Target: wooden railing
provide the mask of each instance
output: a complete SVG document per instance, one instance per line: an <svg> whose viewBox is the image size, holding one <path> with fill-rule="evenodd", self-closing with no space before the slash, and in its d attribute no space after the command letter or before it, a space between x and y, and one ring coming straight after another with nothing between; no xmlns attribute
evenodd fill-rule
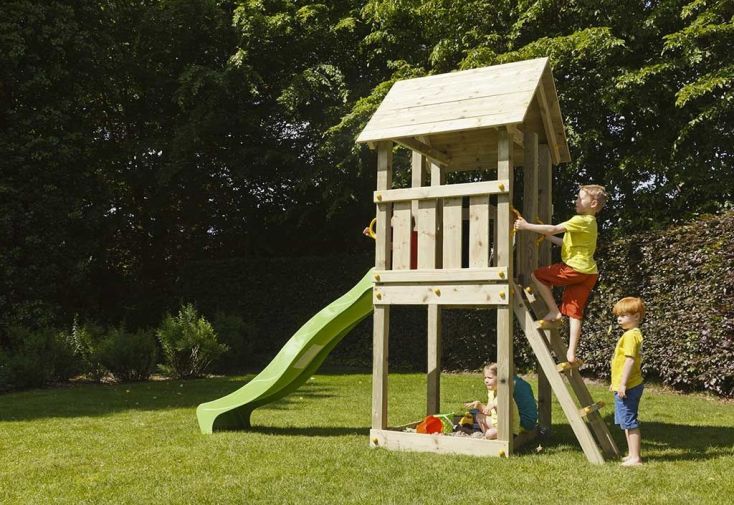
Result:
<svg viewBox="0 0 734 505"><path fill-rule="evenodd" d="M375 270L375 304L494 305L507 303L508 267L494 264L492 254L496 247L496 207L489 202L492 195L508 195L509 180L497 180L484 182L384 190L374 192L374 200L384 216L391 216L391 226L382 228L386 235L377 239L384 244L386 255L383 267ZM468 208L462 204L468 199Z"/></svg>
<svg viewBox="0 0 734 505"><path fill-rule="evenodd" d="M490 195L507 194L509 186L507 179L483 182L375 191L374 202L383 208L386 215L391 215L391 228L385 228L386 233L390 232L391 236L383 238L390 244L391 257L382 270L429 270L454 272L461 268L486 269L491 266L491 253L496 239L491 232L495 227L489 225L496 220L496 209L490 202ZM468 218L468 250L462 250L465 217ZM463 205L464 198L469 198L468 213ZM415 264L411 266L411 256L418 256ZM411 254L413 248L417 249L417 254ZM417 241L412 235L417 234ZM469 258L463 263L462 258Z"/></svg>

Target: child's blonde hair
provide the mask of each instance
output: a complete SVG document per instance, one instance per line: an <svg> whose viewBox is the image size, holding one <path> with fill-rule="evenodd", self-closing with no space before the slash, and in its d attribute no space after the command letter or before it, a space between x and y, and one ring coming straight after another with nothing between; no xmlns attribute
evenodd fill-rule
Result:
<svg viewBox="0 0 734 505"><path fill-rule="evenodd" d="M492 374L492 375L496 377L497 375L497 363L495 362L488 362L484 365L483 369L483 373L489 370Z"/></svg>
<svg viewBox="0 0 734 505"><path fill-rule="evenodd" d="M612 311L615 316L624 315L631 315L638 314L641 320L644 316L645 310L644 302L638 297L625 297L618 301L614 306Z"/></svg>
<svg viewBox="0 0 734 505"><path fill-rule="evenodd" d="M604 187L600 185L580 185L580 191L585 191L593 200L597 202L598 208L599 212L604 206L608 199L608 195Z"/></svg>

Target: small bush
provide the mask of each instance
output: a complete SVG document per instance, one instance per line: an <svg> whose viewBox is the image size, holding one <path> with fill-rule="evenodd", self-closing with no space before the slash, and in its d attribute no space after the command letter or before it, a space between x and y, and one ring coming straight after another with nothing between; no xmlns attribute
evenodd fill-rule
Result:
<svg viewBox="0 0 734 505"><path fill-rule="evenodd" d="M254 343L257 339L256 334L256 329L254 324L247 322L241 317L237 315L228 314L221 312L216 312L212 325L221 342L229 347L229 352L223 353L216 364L216 369L228 372L235 371L241 371L251 364L254 351Z"/></svg>
<svg viewBox="0 0 734 505"><path fill-rule="evenodd" d="M95 353L101 365L112 373L116 380L123 382L147 380L156 366L157 350L155 337L151 331L141 330L134 333L126 331L123 327L109 329L107 334L99 343Z"/></svg>
<svg viewBox="0 0 734 505"><path fill-rule="evenodd" d="M0 368L6 385L18 388L42 387L50 383L64 381L81 372L82 366L74 351L74 345L69 335L52 328L46 327L35 329L19 326L13 326L8 330L9 347L1 357Z"/></svg>
<svg viewBox="0 0 734 505"><path fill-rule="evenodd" d="M103 328L95 324L91 323L80 324L75 316L70 337L75 353L82 365L83 373L93 380L98 382L107 375L108 370L102 363L98 353L98 347L100 342L104 337L104 332Z"/></svg>
<svg viewBox="0 0 734 505"><path fill-rule="evenodd" d="M177 316L167 315L156 333L159 339L163 352L164 363L161 367L164 373L176 378L189 378L201 376L208 367L223 353L228 350L227 346L219 342L217 335L211 324L204 317L200 317L193 305L187 304L180 308Z"/></svg>

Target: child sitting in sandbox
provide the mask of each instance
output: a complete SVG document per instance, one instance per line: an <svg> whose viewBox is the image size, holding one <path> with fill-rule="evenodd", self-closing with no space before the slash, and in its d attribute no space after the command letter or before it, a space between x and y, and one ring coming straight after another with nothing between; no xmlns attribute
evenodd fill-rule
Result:
<svg viewBox="0 0 734 505"><path fill-rule="evenodd" d="M465 407L472 409L479 430L485 439L497 439L497 407L496 403L497 387L497 363L487 363L483 369L484 383L488 392L488 399L486 405L478 400L465 403ZM513 405L513 422L512 431L515 436L524 431L530 431L535 428L537 421L537 404L533 395L530 385L520 377L516 376L513 378L514 384Z"/></svg>

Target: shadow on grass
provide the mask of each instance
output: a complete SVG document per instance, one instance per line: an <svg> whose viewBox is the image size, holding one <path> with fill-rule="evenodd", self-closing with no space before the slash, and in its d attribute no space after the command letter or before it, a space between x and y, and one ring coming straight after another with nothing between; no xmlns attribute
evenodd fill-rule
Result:
<svg viewBox="0 0 734 505"><path fill-rule="evenodd" d="M281 436L314 437L337 437L355 435L368 437L370 428L368 427L327 427L323 426L301 427L277 427L255 426L248 430L248 432L270 435Z"/></svg>
<svg viewBox="0 0 734 505"><path fill-rule="evenodd" d="M713 459L723 456L734 456L734 428L721 426L697 426L651 422L645 422L641 426L643 449L643 455L647 460L668 461ZM668 450L671 454L665 454Z"/></svg>
<svg viewBox="0 0 734 505"><path fill-rule="evenodd" d="M252 376L241 378L221 377L183 381L179 380L154 381L135 383L107 385L103 384L73 384L54 388L11 393L0 395L0 422L14 422L48 418L91 417L108 415L112 413L139 410L145 411L175 409L195 409L199 404L217 399L235 391L251 380ZM277 410L288 409L295 402L302 403L303 400L328 398L335 396L334 388L327 386L306 383L298 389L296 394L287 396L268 406Z"/></svg>
<svg viewBox="0 0 734 505"><path fill-rule="evenodd" d="M645 422L641 424L643 458L647 461L689 461L713 459L734 455L734 428L726 426L702 426L655 422ZM541 442L547 448L552 451L557 447L563 445L581 449L570 426L566 424L553 424L551 436ZM606 416L605 421L621 453L626 453L626 443L623 431L613 424L613 416Z"/></svg>

